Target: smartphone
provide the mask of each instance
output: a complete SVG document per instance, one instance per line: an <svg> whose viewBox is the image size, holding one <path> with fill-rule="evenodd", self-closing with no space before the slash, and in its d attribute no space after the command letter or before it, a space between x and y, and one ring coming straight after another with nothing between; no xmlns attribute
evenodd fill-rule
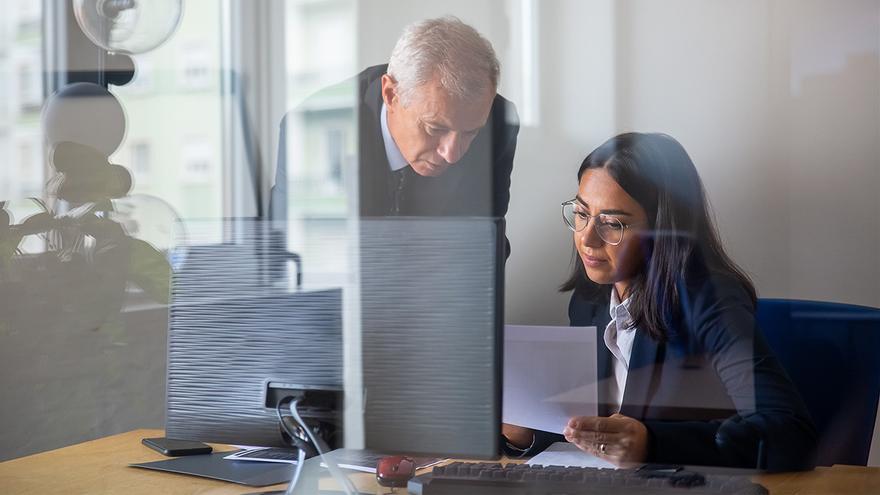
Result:
<svg viewBox="0 0 880 495"><path fill-rule="evenodd" d="M170 439L164 438L145 438L141 440L143 444L161 453L166 456L173 456L173 457L190 455L207 454L212 452L212 447L206 444L195 441Z"/></svg>

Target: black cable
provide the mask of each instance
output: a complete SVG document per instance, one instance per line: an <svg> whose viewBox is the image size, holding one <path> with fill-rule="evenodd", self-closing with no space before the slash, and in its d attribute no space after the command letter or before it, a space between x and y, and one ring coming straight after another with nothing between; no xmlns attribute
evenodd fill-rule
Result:
<svg viewBox="0 0 880 495"><path fill-rule="evenodd" d="M294 447L305 453L308 458L318 454L316 448L309 444L305 432L298 434L292 430L287 420L292 419L283 415L281 408L295 399L291 396L288 396L281 399L276 406L276 414L282 429L290 437Z"/></svg>

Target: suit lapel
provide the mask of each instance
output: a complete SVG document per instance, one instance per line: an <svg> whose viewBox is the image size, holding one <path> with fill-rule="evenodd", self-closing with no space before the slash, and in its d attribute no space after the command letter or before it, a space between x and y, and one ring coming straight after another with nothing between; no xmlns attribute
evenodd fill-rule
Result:
<svg viewBox="0 0 880 495"><path fill-rule="evenodd" d="M609 416L614 407L611 403L610 391L609 388L610 380L613 380L612 360L612 356L604 341L604 332L611 318L608 312L608 304L597 305L593 321L596 326L597 344L597 358L598 408L598 416Z"/></svg>
<svg viewBox="0 0 880 495"><path fill-rule="evenodd" d="M381 130L380 115L382 102L381 95L381 79L377 78L368 84L360 105L358 145L359 149L358 160L360 192L360 213L365 216L384 216L388 214L391 191L389 184L391 172L384 146Z"/></svg>
<svg viewBox="0 0 880 495"><path fill-rule="evenodd" d="M644 418L654 387L655 382L659 379L659 366L657 366L658 355L660 352L658 343L643 331L637 331L633 344L623 401L621 408L621 414L638 419Z"/></svg>

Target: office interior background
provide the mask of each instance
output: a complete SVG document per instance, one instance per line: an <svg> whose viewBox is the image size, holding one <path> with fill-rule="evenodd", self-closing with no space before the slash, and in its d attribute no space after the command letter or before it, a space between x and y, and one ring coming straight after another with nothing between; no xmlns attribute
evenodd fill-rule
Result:
<svg viewBox="0 0 880 495"><path fill-rule="evenodd" d="M110 160L125 167L134 178L130 194L114 202L120 223L137 223L137 236L164 253L175 231L195 220L253 216L266 209L280 146L304 164L288 172L291 246L302 248L307 282L332 280L345 243L309 243L307 237L347 215L344 170L357 158L353 99L345 94L310 95L386 60L403 27L414 20L451 14L474 26L492 42L503 65L499 92L517 105L521 125L512 180L507 232L513 250L506 266L506 323L567 325L567 295L556 290L570 269L571 236L560 220L559 204L575 195L577 167L588 152L613 135L631 130L669 133L690 152L705 184L725 246L756 283L759 296L826 301L880 307L880 23L880 2L873 0L450 0L442 2L417 0L186 0L179 26L162 46L134 57L137 70L132 83L110 89L124 107L127 133ZM132 429L163 426L167 308L130 283L118 308L86 295L102 276L73 269L46 280L35 277L27 295L1 292L0 314L28 314L25 324L0 317L0 461ZM42 115L55 89L57 71L81 68L60 67L65 22L63 1L4 0L0 28L0 198L15 223L43 211L54 170L47 155ZM279 123L291 111L293 127L307 145L279 143ZM50 250L45 238L30 235L18 246L23 254ZM63 326L40 309L47 304L78 316ZM875 429L870 463L880 465L879 426Z"/></svg>

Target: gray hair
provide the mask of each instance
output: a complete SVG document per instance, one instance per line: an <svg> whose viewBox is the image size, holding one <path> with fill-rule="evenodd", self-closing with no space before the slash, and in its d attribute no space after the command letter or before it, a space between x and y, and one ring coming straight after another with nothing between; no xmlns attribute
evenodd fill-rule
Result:
<svg viewBox="0 0 880 495"><path fill-rule="evenodd" d="M407 26L392 51L387 72L396 81L401 101L405 107L411 102L416 88L437 78L440 84L451 96L467 99L481 96L490 90L494 93L497 88L500 71L500 64L491 43L472 27L453 16L417 21Z"/></svg>

